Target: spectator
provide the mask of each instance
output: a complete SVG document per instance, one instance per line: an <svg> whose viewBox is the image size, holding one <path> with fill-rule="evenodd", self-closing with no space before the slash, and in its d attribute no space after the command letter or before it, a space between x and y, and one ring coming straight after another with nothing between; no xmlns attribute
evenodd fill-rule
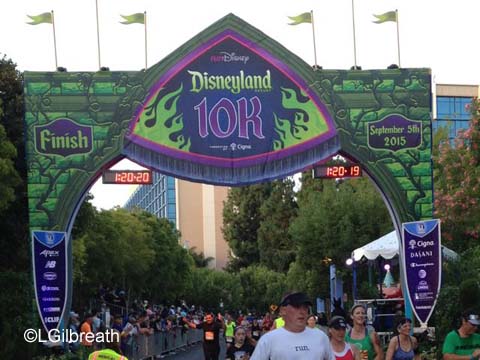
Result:
<svg viewBox="0 0 480 360"><path fill-rule="evenodd" d="M478 314L471 311L467 311L461 314L461 325L458 330L454 330L447 334L444 342L442 351L444 360L478 360L480 357L480 335L475 332L480 324L480 318Z"/></svg>
<svg viewBox="0 0 480 360"><path fill-rule="evenodd" d="M93 335L92 327L93 319L93 315L88 312L85 316L84 320L80 327L81 343L80 350L81 348L81 357L83 360L87 360L89 356L93 351L93 342L88 339Z"/></svg>
<svg viewBox="0 0 480 360"><path fill-rule="evenodd" d="M79 320L79 315L73 311L71 311L70 314L69 330L70 330L72 334L79 334L80 321ZM80 342L78 340L77 342L73 342L69 344L69 349L74 353L76 353L80 346Z"/></svg>
<svg viewBox="0 0 480 360"><path fill-rule="evenodd" d="M136 318L134 316L130 316L127 323L123 329L121 333L121 349L122 353L128 353L132 349L135 342L135 339L138 334L138 326Z"/></svg>
<svg viewBox="0 0 480 360"><path fill-rule="evenodd" d="M318 329L307 328L306 324L309 308L312 304L306 295L300 292L293 292L284 296L280 304L280 312L285 322L285 326L269 332L260 338L253 354L251 360L326 360L330 360L334 359L329 342L328 337Z"/></svg>

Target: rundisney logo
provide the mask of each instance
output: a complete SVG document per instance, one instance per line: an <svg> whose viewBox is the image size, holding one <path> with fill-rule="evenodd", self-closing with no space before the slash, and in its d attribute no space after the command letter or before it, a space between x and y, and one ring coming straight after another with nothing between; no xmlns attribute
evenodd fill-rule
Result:
<svg viewBox="0 0 480 360"><path fill-rule="evenodd" d="M218 62L223 62L227 63L232 62L241 62L245 64L250 60L249 56L239 55L238 55L234 52L229 53L224 51L220 52L221 55L213 55L210 57L210 61L215 63Z"/></svg>

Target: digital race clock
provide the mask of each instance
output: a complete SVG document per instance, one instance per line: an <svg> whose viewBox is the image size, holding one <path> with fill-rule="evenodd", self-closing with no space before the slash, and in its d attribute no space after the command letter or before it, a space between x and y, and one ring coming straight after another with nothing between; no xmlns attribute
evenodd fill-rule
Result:
<svg viewBox="0 0 480 360"><path fill-rule="evenodd" d="M148 170L107 170L103 172L102 179L103 184L152 184L152 171Z"/></svg>
<svg viewBox="0 0 480 360"><path fill-rule="evenodd" d="M353 164L351 165L336 165L322 166L318 166L313 169L313 178L343 178L362 177L362 170L359 164Z"/></svg>

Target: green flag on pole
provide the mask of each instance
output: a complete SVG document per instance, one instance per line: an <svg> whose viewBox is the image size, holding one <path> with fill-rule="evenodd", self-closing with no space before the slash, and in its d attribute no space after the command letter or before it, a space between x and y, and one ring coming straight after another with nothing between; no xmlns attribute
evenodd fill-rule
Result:
<svg viewBox="0 0 480 360"><path fill-rule="evenodd" d="M26 15L32 20L31 22L27 22L27 24L34 25L42 24L43 23L47 23L51 24L53 23L52 16L51 12L47 12L37 15Z"/></svg>
<svg viewBox="0 0 480 360"><path fill-rule="evenodd" d="M296 16L289 16L287 17L293 21L292 23L289 23L289 25L297 25L303 23L312 23L312 17L311 12L306 12Z"/></svg>
<svg viewBox="0 0 480 360"><path fill-rule="evenodd" d="M127 25L136 23L143 24L145 23L145 14L143 13L134 13L136 14L126 15L119 15L126 21L120 21L120 23Z"/></svg>
<svg viewBox="0 0 480 360"><path fill-rule="evenodd" d="M390 11L385 13L377 15L373 14L377 19L376 21L373 21L374 23L379 24L390 21L393 22L397 22L397 15L396 11Z"/></svg>

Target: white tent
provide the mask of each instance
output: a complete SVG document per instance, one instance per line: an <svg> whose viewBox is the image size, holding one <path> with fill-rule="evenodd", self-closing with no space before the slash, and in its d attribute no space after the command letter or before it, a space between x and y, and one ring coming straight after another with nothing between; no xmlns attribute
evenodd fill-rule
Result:
<svg viewBox="0 0 480 360"><path fill-rule="evenodd" d="M369 260L373 260L380 256L386 259L391 259L399 254L399 243L397 235L395 230L371 242L362 247L357 249L352 252L352 258L356 261L358 261L364 257ZM458 254L452 250L447 248L442 245L442 253L444 257L449 260L454 260L458 258Z"/></svg>

